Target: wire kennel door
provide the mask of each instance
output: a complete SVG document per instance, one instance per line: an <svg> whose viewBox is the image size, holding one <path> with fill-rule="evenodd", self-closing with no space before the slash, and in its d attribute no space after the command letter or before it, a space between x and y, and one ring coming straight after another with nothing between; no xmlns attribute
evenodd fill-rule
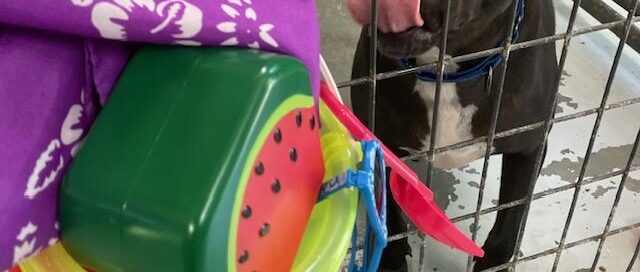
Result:
<svg viewBox="0 0 640 272"><path fill-rule="evenodd" d="M523 237L532 201L551 195L566 191L573 190L573 196L562 234L557 246L529 256L514 255L511 261L486 270L495 271L507 268L514 269L521 263L548 256L554 256L552 271L557 271L560 258L564 250L591 242L598 242L596 253L589 270L595 272L605 240L610 236L639 228L640 223L612 229L612 222L630 171L640 170L640 166L632 166L640 141L640 129L637 134L626 165L619 165L619 170L587 178L586 172L601 124L605 112L634 104L640 103L640 96L613 103L608 103L614 79L616 75L624 47L628 44L632 48L640 52L640 30L632 24L640 20L640 16L635 16L639 9L639 0L613 0L628 11L628 16L625 18L612 11L602 0L574 0L568 24L564 33L522 42L512 43L510 31L506 38L506 42L504 46L454 57L446 57L447 36L452 0L441 0L447 5L443 25L443 38L440 45L441 50L437 62L418 67L382 73L378 73L376 68L377 52L377 32L369 30L371 37L369 63L369 76L355 79L337 84L339 88L368 84L369 88L369 122L371 131L375 131L375 117L377 81L418 72L424 68L436 69L437 75L430 146L428 150L402 158L407 161L423 157L427 158L427 181L431 180L433 171L431 163L436 154L465 147L485 141L488 146L493 146L493 142L498 139L537 129L544 128L546 145L552 125L584 117L595 115L595 120L577 182L543 191L534 193L535 182L530 184L527 197L483 210L481 206L484 197L490 153L489 147L485 155L479 186L478 200L474 212L453 218L454 223L473 218L473 224L477 227L481 215L520 206L524 207L525 211L516 242L515 253L521 249ZM562 41L563 45L559 61L559 73L556 78L554 91L558 93L572 38L601 30L609 30L615 33L620 39L600 102L601 106L558 117L554 117L554 111L548 113L546 121L534 123L504 131L496 131L496 127L508 61L511 52L523 49ZM443 75L446 62L462 62L481 58L498 53L503 55L504 60L503 65L499 66L501 78L495 82L499 87L492 110L490 129L487 136L481 137L447 146L435 148L435 138L438 121L439 99L443 81ZM583 186L614 177L620 177L620 184L617 191L602 233L572 242L567 242L567 237ZM584 9L601 22L597 25L581 28L574 28L579 9ZM424 258L427 248L423 237L419 254L419 271L425 271ZM377 26L378 4L376 0L372 0L371 26ZM634 254L628 264L626 271L631 271L640 251L640 239L636 246ZM407 232L389 237L390 241L402 239L417 231L411 230ZM537 154L536 167L540 170L544 155L544 150ZM511 27L513 29L517 12L517 0L513 4ZM478 228L471 228L472 238L476 241L478 234ZM469 257L467 263L467 271L471 271L473 258ZM559 100L555 96L553 109L557 108Z"/></svg>

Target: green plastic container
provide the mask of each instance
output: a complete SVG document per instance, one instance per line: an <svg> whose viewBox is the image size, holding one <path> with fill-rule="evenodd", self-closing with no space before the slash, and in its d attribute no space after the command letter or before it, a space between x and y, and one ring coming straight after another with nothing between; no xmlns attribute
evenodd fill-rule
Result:
<svg viewBox="0 0 640 272"><path fill-rule="evenodd" d="M246 184L245 177L252 172L256 146L270 139L269 126L274 124L274 115L283 116L283 105L307 109L314 108L307 72L302 64L290 57L250 50L226 49L150 47L139 52L128 65L109 100L91 130L82 148L65 177L60 194L59 215L63 243L75 260L84 266L96 271L219 271L252 270L237 264L242 262L242 248L236 248L233 227L237 227L240 215L241 192ZM308 181L319 186L323 177L319 139L306 139L312 149L316 140L317 154L296 163L319 160L319 164L306 170L320 174L317 180ZM297 220L306 223L316 199L304 199L307 217ZM306 227L302 224L291 228L302 228L299 237L290 237L296 249ZM253 252L249 260L254 261L257 253ZM298 156L309 155L299 149ZM272 225L271 233L279 230ZM260 210L254 207L254 214Z"/></svg>

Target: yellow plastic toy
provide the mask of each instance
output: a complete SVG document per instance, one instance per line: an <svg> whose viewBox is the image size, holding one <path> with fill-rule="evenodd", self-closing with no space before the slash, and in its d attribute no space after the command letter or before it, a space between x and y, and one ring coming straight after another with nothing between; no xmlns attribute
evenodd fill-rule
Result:
<svg viewBox="0 0 640 272"><path fill-rule="evenodd" d="M337 271L345 258L349 245L357 214L358 202L358 189L343 189L315 205L310 218L293 266L292 271L300 272L325 271ZM323 103L320 103L320 113L322 125L321 136L322 151L325 165L325 182L349 169L355 170L363 156L361 146Z"/></svg>

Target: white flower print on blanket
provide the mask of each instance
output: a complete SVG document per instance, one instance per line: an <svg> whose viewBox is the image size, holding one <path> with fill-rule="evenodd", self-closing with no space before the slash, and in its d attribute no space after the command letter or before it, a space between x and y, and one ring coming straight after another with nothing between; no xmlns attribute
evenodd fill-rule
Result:
<svg viewBox="0 0 640 272"><path fill-rule="evenodd" d="M146 28L149 35L158 35L162 33L170 33L176 44L191 45L200 45L200 43L192 39L199 34L202 28L203 13L198 7L184 0L166 0L157 2L154 0L121 0L103 1L94 3L94 0L70 0L74 5L82 7L88 7L92 5L91 19L92 23L103 38L121 40L127 40L127 22L131 23L135 17L134 13L143 11L142 12L154 14L158 19L154 25L150 25Z"/></svg>
<svg viewBox="0 0 640 272"><path fill-rule="evenodd" d="M235 46L241 44L238 35L239 34L247 33L246 34L258 33L259 40L255 39L245 45L255 49L260 49L260 41L269 45L275 48L278 48L279 44L269 33L274 27L274 25L269 23L259 24L258 15L251 5L251 0L228 0L228 4L224 3L220 5L221 9L229 16L231 20L250 20L254 23L243 24L241 25L249 26L256 25L258 29L251 29L251 27L245 27L245 29L238 29L239 25L238 21L223 21L216 26L220 32L232 35L232 36L224 40L220 45L225 46Z"/></svg>
<svg viewBox="0 0 640 272"><path fill-rule="evenodd" d="M27 181L24 196L28 199L33 199L56 181L58 176L62 174L61 171L68 162L65 159L65 155L61 153L61 147L66 146L72 146L69 156L74 157L82 143L82 138L84 134L84 129L78 127L83 116L84 109L82 105L85 103L85 97L87 94L84 89L81 92L81 104L73 104L69 109L60 129L60 137L51 140L44 151L40 155L36 161L33 169Z"/></svg>

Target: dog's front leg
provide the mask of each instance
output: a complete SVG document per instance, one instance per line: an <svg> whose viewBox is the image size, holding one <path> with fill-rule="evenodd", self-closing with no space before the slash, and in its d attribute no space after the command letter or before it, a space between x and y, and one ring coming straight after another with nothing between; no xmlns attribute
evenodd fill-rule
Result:
<svg viewBox="0 0 640 272"><path fill-rule="evenodd" d="M516 241L519 229L524 213L524 206L520 205L512 208L498 211L495 223L483 247L486 254L484 258L476 258L476 263L474 267L474 271L481 271L508 262L514 254ZM499 204L504 204L527 197L530 183L536 181L539 170L535 168L536 158L540 150L537 149L533 151L503 155L501 185L500 189Z"/></svg>

